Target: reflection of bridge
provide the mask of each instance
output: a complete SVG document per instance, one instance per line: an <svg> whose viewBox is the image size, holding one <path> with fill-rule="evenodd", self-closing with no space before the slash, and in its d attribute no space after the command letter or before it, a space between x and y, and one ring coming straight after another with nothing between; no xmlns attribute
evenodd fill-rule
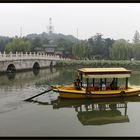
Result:
<svg viewBox="0 0 140 140"><path fill-rule="evenodd" d="M27 53L23 54L22 52L20 53L11 54L13 53L6 54L4 51L3 55L0 51L0 72L9 71L21 70L28 69L34 69L53 66L56 64L56 61L63 60L65 59L63 58L61 58L57 55L51 55L36 53Z"/></svg>
<svg viewBox="0 0 140 140"><path fill-rule="evenodd" d="M11 89L17 88L21 88L21 89L26 87L30 85L33 85L38 86L40 82L42 86L43 84L42 81L46 81L45 82L49 81L59 76L60 73L54 68L51 69L47 68L49 69L45 69L38 71L38 74L37 74L32 71L17 73L7 73L6 75L4 74L0 76L0 84L1 90L8 90L8 88L11 90L10 86L11 87L13 88ZM48 85L46 83L43 85Z"/></svg>

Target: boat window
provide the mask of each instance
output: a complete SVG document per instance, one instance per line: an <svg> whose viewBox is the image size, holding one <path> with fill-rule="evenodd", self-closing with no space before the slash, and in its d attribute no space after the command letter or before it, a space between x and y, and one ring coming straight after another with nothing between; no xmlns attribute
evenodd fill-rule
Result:
<svg viewBox="0 0 140 140"><path fill-rule="evenodd" d="M123 85L124 87L125 83L125 80L126 79L122 78L118 80L118 85Z"/></svg>

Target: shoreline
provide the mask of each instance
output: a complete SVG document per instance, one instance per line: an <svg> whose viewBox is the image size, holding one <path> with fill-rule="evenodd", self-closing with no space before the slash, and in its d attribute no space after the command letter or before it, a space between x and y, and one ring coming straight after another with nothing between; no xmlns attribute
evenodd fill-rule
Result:
<svg viewBox="0 0 140 140"><path fill-rule="evenodd" d="M138 60L132 60L134 61L126 60L60 60L62 61L57 61L55 67L71 66L77 66L81 65L83 66L98 67L112 67L110 66L119 67L135 67L133 66L138 67L140 68L140 61Z"/></svg>

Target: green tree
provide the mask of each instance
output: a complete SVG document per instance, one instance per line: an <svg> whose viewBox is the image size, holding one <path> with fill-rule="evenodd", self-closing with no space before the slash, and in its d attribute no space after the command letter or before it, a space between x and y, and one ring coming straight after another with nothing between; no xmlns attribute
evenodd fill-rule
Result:
<svg viewBox="0 0 140 140"><path fill-rule="evenodd" d="M29 52L31 50L31 46L29 41L25 41L24 39L20 38L16 38L18 37L14 38L13 38L11 42L7 43L5 47L5 50L7 53L12 52L14 53L19 52L24 52L22 53Z"/></svg>
<svg viewBox="0 0 140 140"><path fill-rule="evenodd" d="M104 59L109 59L109 49L112 48L112 43L113 45L114 40L109 38L105 38L107 39L103 39L105 40L105 44L104 53L103 52Z"/></svg>
<svg viewBox="0 0 140 140"><path fill-rule="evenodd" d="M133 58L134 58L134 48L132 43L128 43L128 56L130 60Z"/></svg>
<svg viewBox="0 0 140 140"><path fill-rule="evenodd" d="M72 47L74 43L72 41L65 38L60 37L60 39L59 37L56 41L57 46L57 50L63 50L63 55L67 57L71 57L72 53Z"/></svg>
<svg viewBox="0 0 140 140"><path fill-rule="evenodd" d="M105 42L103 38L102 37L103 35L99 33L97 33L93 38L93 54L96 55L101 56L102 58L104 51L105 53Z"/></svg>
<svg viewBox="0 0 140 140"><path fill-rule="evenodd" d="M11 41L11 38L7 37L0 37L0 51L3 52L6 44Z"/></svg>
<svg viewBox="0 0 140 140"><path fill-rule="evenodd" d="M88 51L89 49L86 41L81 41L79 42L74 44L72 48L72 53L74 57L78 59L82 59L86 57L87 56L89 52Z"/></svg>
<svg viewBox="0 0 140 140"><path fill-rule="evenodd" d="M135 44L140 43L140 36L138 31L136 31L134 35L133 42Z"/></svg>
<svg viewBox="0 0 140 140"><path fill-rule="evenodd" d="M110 58L116 60L127 60L129 57L129 52L128 54L129 46L129 45L127 41L123 39L118 40L114 41L113 46L112 44L112 48L109 49L110 53Z"/></svg>
<svg viewBox="0 0 140 140"><path fill-rule="evenodd" d="M138 59L136 60L140 60L140 36L138 31L136 31L134 35L133 42L132 47L133 45L132 50L133 54L133 58Z"/></svg>
<svg viewBox="0 0 140 140"><path fill-rule="evenodd" d="M36 39L31 40L31 51L36 51L36 49L40 49L42 46L41 39L38 37L34 38Z"/></svg>
<svg viewBox="0 0 140 140"><path fill-rule="evenodd" d="M108 59L109 57L109 48L112 47L113 40L109 38L103 39L105 38L102 38L103 35L99 33L96 34L96 35L91 38L88 39L88 42L91 49L91 51L89 55L90 55L90 58L103 59Z"/></svg>
<svg viewBox="0 0 140 140"><path fill-rule="evenodd" d="M82 51L82 48L81 48L79 43L75 44L72 46L72 53L74 57L74 58L79 59L80 59L80 58L82 54L81 55Z"/></svg>
<svg viewBox="0 0 140 140"><path fill-rule="evenodd" d="M133 58L138 59L136 60L140 60L140 43L136 43L134 44L133 45Z"/></svg>

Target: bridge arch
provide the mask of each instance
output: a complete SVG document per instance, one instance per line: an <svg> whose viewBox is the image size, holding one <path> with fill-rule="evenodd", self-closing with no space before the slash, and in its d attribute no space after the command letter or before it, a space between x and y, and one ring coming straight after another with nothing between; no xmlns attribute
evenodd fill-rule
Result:
<svg viewBox="0 0 140 140"><path fill-rule="evenodd" d="M36 70L36 69L40 69L40 66L38 62L35 62L33 65L33 69Z"/></svg>
<svg viewBox="0 0 140 140"><path fill-rule="evenodd" d="M14 64L10 64L7 66L7 70L5 71L10 72L15 72L16 70L16 68Z"/></svg>

